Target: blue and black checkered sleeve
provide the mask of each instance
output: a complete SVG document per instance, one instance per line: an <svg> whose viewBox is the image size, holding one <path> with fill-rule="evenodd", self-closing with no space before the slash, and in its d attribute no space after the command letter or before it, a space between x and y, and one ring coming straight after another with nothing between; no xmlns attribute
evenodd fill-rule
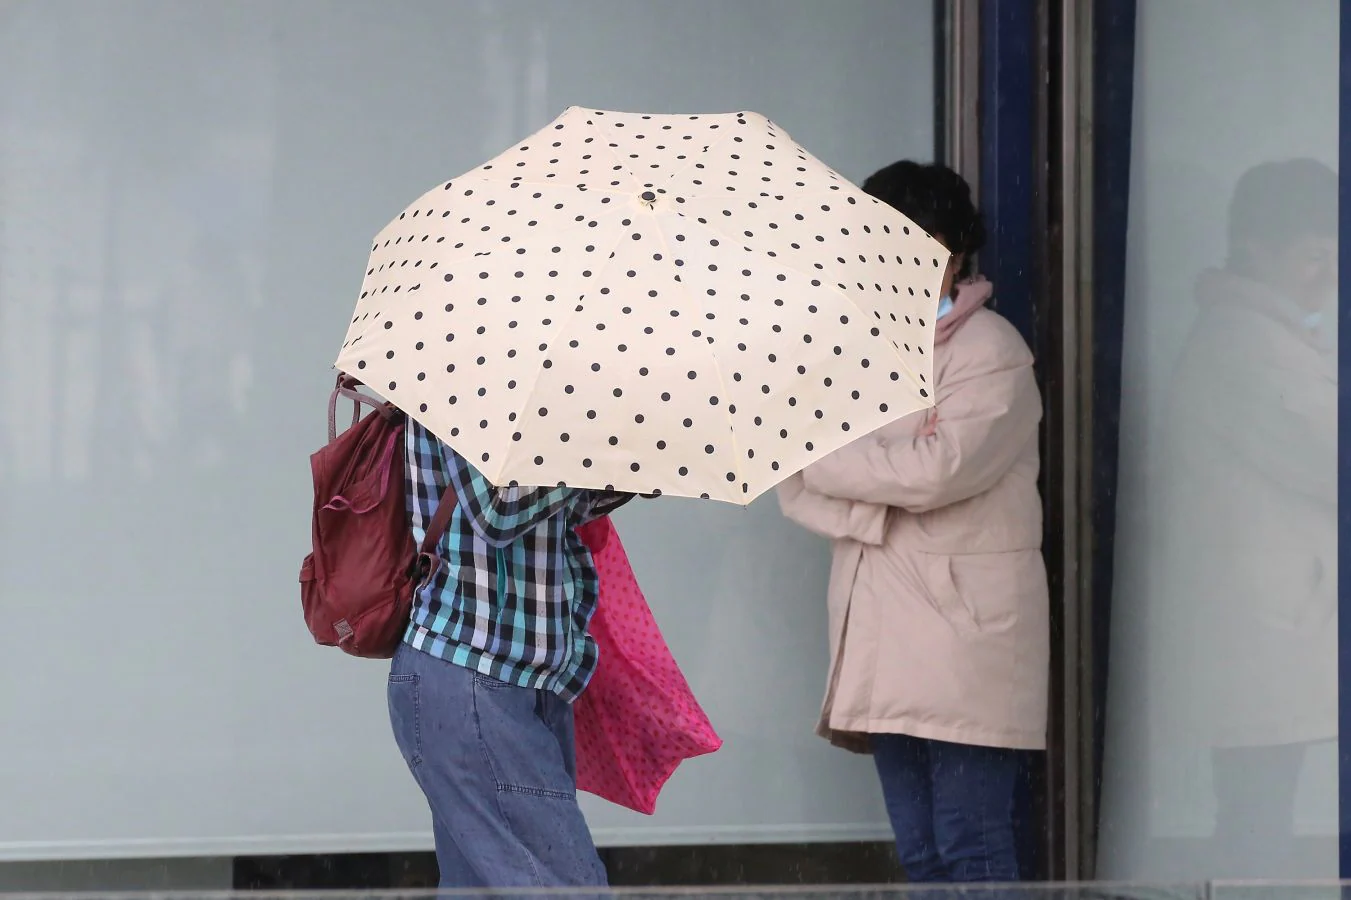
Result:
<svg viewBox="0 0 1351 900"><path fill-rule="evenodd" d="M634 498L635 494L609 491L587 491L587 497L589 505L583 517L583 523L589 522L602 518L615 512Z"/></svg>
<svg viewBox="0 0 1351 900"><path fill-rule="evenodd" d="M562 512L575 497L576 490L568 488L553 488L495 487L474 467L452 450L442 445L447 474L455 487L461 509L477 535L491 547L505 547L537 528L542 523Z"/></svg>

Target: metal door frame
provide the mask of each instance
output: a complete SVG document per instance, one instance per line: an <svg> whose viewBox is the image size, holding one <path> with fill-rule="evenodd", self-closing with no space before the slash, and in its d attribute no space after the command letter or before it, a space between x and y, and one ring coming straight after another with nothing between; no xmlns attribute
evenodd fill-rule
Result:
<svg viewBox="0 0 1351 900"><path fill-rule="evenodd" d="M1094 3L1089 0L939 0L943 118L938 156L970 180L989 223L990 238L979 265L999 288L999 310L1018 328L1036 352L1045 405L1042 488L1047 522L1044 547L1052 588L1052 662L1048 753L1032 780L1038 849L1035 877L1060 881L1083 881L1094 877L1097 783L1094 724L1103 698L1094 676L1093 499L1093 99Z"/></svg>

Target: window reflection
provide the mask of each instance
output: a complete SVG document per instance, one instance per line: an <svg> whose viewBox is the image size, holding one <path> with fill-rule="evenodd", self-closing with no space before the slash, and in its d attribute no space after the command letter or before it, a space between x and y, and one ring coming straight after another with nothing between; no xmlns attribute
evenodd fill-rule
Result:
<svg viewBox="0 0 1351 900"><path fill-rule="evenodd" d="M1324 162L1337 157L1338 10L1335 2L1309 2L1294 8L1273 0L1176 4L1147 0L1139 4L1115 570L1099 874L1107 878L1327 878L1336 876L1337 700L1337 173Z"/></svg>

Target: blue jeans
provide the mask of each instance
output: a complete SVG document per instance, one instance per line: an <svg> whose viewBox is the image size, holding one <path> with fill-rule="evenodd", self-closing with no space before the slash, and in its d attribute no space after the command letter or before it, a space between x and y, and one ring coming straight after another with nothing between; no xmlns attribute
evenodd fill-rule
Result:
<svg viewBox="0 0 1351 900"><path fill-rule="evenodd" d="M389 714L399 749L431 808L441 888L474 888L605 886L608 880L576 797L573 713L569 705L552 693L515 687L402 645L394 657L388 683Z"/></svg>
<svg viewBox="0 0 1351 900"><path fill-rule="evenodd" d="M911 883L1012 883L1019 880L1013 825L1014 792L1022 755L1014 750L962 745L889 734L873 734L870 740L901 862Z"/></svg>

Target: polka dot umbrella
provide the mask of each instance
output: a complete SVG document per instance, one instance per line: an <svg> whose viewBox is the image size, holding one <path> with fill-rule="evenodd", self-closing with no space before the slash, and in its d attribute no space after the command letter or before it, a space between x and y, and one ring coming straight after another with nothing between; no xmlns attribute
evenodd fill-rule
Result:
<svg viewBox="0 0 1351 900"><path fill-rule="evenodd" d="M899 417L932 405L932 332L947 250L900 213L864 194L759 114L643 115L572 108L538 133L489 162L426 193L377 235L354 316L336 364L425 425L496 484L554 485L709 498L745 504L821 456Z"/></svg>

